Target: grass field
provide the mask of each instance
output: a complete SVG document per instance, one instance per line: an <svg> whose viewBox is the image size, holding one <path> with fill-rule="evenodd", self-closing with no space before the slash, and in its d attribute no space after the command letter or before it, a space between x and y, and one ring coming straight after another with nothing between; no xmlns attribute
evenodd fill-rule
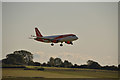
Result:
<svg viewBox="0 0 120 80"><path fill-rule="evenodd" d="M116 71L100 70L90 69L79 69L63 68L48 67L44 67L44 69L46 70L42 71L35 69L37 70L24 70L24 68L3 68L2 73L3 80L15 80L12 78L16 78L16 80L20 80L19 79L22 78L21 80L28 80L28 79L25 78L29 78L29 80L33 80L37 80L39 78L43 80L46 78L84 78L84 80L88 78L93 78L91 79L96 78L107 78L105 79L109 78L113 79L111 78L117 79L118 77L118 72ZM27 66L27 68L34 68L32 69L37 68L41 68L39 67Z"/></svg>

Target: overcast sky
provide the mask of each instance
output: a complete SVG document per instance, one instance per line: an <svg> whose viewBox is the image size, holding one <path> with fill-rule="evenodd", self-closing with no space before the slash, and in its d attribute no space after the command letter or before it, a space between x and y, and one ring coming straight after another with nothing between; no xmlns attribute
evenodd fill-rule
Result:
<svg viewBox="0 0 120 80"><path fill-rule="evenodd" d="M3 3L2 10L3 8L2 19L2 26L3 31L2 38L3 46L2 44L3 52L3 59L9 53L11 53L17 50L26 50L32 52L33 55L34 53L34 61L47 62L50 57L58 57L62 59L63 60L68 60L72 62L73 63L81 64L85 64L88 59L97 61L102 65L117 65L118 63L118 3L112 2L101 3L97 2L83 3L84 2L74 3L64 3L55 3L50 2L46 3L42 2L37 3L31 2L33 3L24 3L26 2L20 3L21 2L17 3L10 2L12 3ZM38 41L27 39L31 35L35 35L35 31L34 29L36 25L37 25L43 36L50 35L71 33L75 34L80 38L76 41L72 43L74 43L74 45L62 44L65 46L61 47L59 45L59 43L57 44L53 47L48 43L36 42Z"/></svg>

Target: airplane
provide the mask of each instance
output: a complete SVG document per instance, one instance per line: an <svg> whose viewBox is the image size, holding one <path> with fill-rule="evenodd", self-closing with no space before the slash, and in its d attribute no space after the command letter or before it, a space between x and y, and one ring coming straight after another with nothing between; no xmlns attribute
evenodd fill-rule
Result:
<svg viewBox="0 0 120 80"><path fill-rule="evenodd" d="M78 39L78 37L76 35L72 34L56 35L50 36L43 36L40 32L36 26L35 28L36 36L32 35L31 35L30 39L34 39L34 40L47 43L51 43L51 46L54 46L54 43L59 43L60 41L61 44L59 45L62 46L64 45L62 43L65 42L66 44L70 44L73 45L72 41L74 41Z"/></svg>

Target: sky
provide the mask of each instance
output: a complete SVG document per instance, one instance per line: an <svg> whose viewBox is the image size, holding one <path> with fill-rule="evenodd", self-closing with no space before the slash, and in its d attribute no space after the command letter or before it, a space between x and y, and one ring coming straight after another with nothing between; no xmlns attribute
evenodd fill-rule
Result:
<svg viewBox="0 0 120 80"><path fill-rule="evenodd" d="M117 65L118 63L118 3L116 2L77 2L72 3L68 2L59 3L53 2L40 2L36 3L36 2L29 3L23 2L24 3L16 2L3 2L2 5L2 56L4 59L6 55L15 51L22 50L26 50L30 52L34 55L34 61L42 62L46 62L48 61L50 57L58 57L62 59L63 60L68 60L74 64L85 64L87 60L93 60L98 62L102 65ZM43 36L54 35L70 33L76 34L79 38L78 40L73 42L75 44L73 45L63 44L64 46L63 47L59 46L59 43L54 45L54 47L53 47L48 43L44 43L29 39L30 35L35 35L35 30L33 29L37 26L38 27L40 31Z"/></svg>

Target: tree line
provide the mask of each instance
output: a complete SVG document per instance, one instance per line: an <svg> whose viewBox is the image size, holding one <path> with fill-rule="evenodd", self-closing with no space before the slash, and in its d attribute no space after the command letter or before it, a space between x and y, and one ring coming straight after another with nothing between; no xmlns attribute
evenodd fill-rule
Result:
<svg viewBox="0 0 120 80"><path fill-rule="evenodd" d="M56 58L50 57L49 61L45 63L44 61L44 63L36 62L33 61L33 54L30 52L25 50L21 50L19 51L14 51L14 52L7 55L6 54L6 58L4 59L2 59L2 65L24 65L39 66L53 67L57 67L72 68L84 68L93 69L97 69L112 70L120 70L120 64L117 66L113 65L111 66L105 65L107 66L102 66L97 62L92 60L88 60L86 64L82 65L75 64L71 64L73 63L67 60L62 61L62 59L58 58Z"/></svg>

